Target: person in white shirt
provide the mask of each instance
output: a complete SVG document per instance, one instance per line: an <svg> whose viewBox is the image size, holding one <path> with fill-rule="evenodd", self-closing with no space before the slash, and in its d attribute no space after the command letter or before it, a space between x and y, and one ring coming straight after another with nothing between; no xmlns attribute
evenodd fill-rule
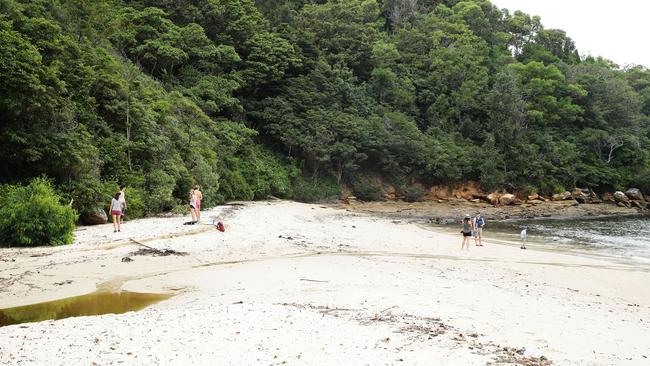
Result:
<svg viewBox="0 0 650 366"><path fill-rule="evenodd" d="M527 228L528 227L524 226L521 231L520 234L520 239L522 242L520 249L528 249L526 248L527 232Z"/></svg>
<svg viewBox="0 0 650 366"><path fill-rule="evenodd" d="M111 201L111 215L113 219L114 232L118 232L121 231L122 204L119 200L120 196L120 192L117 192Z"/></svg>

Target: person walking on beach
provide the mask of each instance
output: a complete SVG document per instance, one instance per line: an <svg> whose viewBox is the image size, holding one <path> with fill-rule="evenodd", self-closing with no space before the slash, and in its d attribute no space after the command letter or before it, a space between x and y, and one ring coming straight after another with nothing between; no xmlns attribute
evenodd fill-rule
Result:
<svg viewBox="0 0 650 366"><path fill-rule="evenodd" d="M472 226L471 219L469 214L467 214L464 218L461 223L462 227L461 233L463 236L463 238L461 246L461 251L466 245L469 252L469 238L471 237L472 233Z"/></svg>
<svg viewBox="0 0 650 366"><path fill-rule="evenodd" d="M196 223L200 223L201 215L201 211L200 213L201 207L202 193L200 190L200 186L197 184L194 188L195 199L195 203Z"/></svg>
<svg viewBox="0 0 650 366"><path fill-rule="evenodd" d="M122 205L120 202L120 192L117 192L112 199L111 204L111 213L113 221L114 232L120 232L121 230Z"/></svg>
<svg viewBox="0 0 650 366"><path fill-rule="evenodd" d="M528 227L524 226L521 231L520 234L520 239L522 242L520 249L528 249L526 248L527 232L527 228Z"/></svg>
<svg viewBox="0 0 650 366"><path fill-rule="evenodd" d="M485 224L485 220L481 217L481 213L477 212L475 217L472 221L473 231L475 243L476 246L483 246L482 241L482 231Z"/></svg>
<svg viewBox="0 0 650 366"><path fill-rule="evenodd" d="M124 214L127 207L125 196L125 188L127 188L123 185L121 186L120 187L120 195L119 200L121 204L121 210L122 212L120 220L122 223L124 220Z"/></svg>

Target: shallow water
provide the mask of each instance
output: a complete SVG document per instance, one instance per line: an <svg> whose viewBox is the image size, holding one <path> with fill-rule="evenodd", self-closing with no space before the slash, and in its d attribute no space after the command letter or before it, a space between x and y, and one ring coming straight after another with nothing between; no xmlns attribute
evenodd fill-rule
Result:
<svg viewBox="0 0 650 366"><path fill-rule="evenodd" d="M89 316L105 314L119 314L127 312L140 310L148 306L169 298L174 295L166 294L140 293L122 291L117 293L105 292L95 292L90 294L24 306L0 309L0 326L40 321L61 319L78 316Z"/></svg>
<svg viewBox="0 0 650 366"><path fill-rule="evenodd" d="M484 233L484 239L502 241L506 243L519 244L519 233L524 225L528 228L528 245L548 249L575 252L594 255L611 257L643 264L650 264L650 216L630 216L626 217L591 218L583 219L550 219L510 220L498 222L490 222L488 218ZM451 232L456 231L456 225L446 225L442 227Z"/></svg>

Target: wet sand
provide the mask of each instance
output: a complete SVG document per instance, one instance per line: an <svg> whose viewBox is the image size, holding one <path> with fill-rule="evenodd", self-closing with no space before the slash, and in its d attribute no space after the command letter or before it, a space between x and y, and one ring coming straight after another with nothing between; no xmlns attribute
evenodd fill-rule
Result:
<svg viewBox="0 0 650 366"><path fill-rule="evenodd" d="M82 228L74 245L60 248L0 249L0 309L88 293L96 290L171 293L176 296L141 311L0 327L0 364L84 364L131 364L328 365L432 365L512 365L648 365L650 352L650 277L649 268L567 254L539 251L489 243L481 248L472 246L469 252L460 251L460 237L393 220L323 206L284 202L262 202L218 208L202 215L210 223L211 216L223 218L227 232L219 233L212 225L182 226L186 218L156 218L128 222L116 236L108 226ZM129 238L151 247L186 252L186 256L137 256L129 254L143 248Z"/></svg>

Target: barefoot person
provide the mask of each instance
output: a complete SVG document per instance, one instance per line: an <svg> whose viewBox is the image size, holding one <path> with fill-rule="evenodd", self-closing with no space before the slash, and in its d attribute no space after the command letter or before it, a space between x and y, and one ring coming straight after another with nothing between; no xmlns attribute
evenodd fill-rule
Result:
<svg viewBox="0 0 650 366"><path fill-rule="evenodd" d="M195 224L197 221L197 216L196 211L197 213L196 206L197 206L196 199L195 188L194 188L190 191L189 198L189 202L190 212L192 217L191 224Z"/></svg>
<svg viewBox="0 0 650 366"><path fill-rule="evenodd" d="M195 199L196 207L195 205L196 219L196 223L200 223L201 215L201 211L200 213L201 208L202 192L200 191L200 187L201 186L197 185L194 188Z"/></svg>
<svg viewBox="0 0 650 366"><path fill-rule="evenodd" d="M475 217L472 222L474 238L476 247L477 246L483 246L482 241L482 231L485 224L485 220L481 217L481 213L477 212Z"/></svg>
<svg viewBox="0 0 650 366"><path fill-rule="evenodd" d="M469 238L471 237L472 233L472 226L471 219L469 214L467 214L461 223L462 227L461 233L463 237L462 243L461 246L461 251L466 245L469 252Z"/></svg>
<svg viewBox="0 0 650 366"><path fill-rule="evenodd" d="M122 212L120 220L122 223L124 220L124 214L127 207L125 196L125 188L127 188L123 185L121 186L120 187L120 195L119 200L121 204L121 208Z"/></svg>
<svg viewBox="0 0 650 366"><path fill-rule="evenodd" d="M520 234L520 239L522 242L520 249L528 249L526 248L527 234L527 228L528 227L524 226L521 231Z"/></svg>
<svg viewBox="0 0 650 366"><path fill-rule="evenodd" d="M114 232L118 232L121 231L121 223L122 209L122 205L119 200L120 196L120 192L119 192L115 194L116 195L112 198L111 205L111 213L113 220Z"/></svg>

